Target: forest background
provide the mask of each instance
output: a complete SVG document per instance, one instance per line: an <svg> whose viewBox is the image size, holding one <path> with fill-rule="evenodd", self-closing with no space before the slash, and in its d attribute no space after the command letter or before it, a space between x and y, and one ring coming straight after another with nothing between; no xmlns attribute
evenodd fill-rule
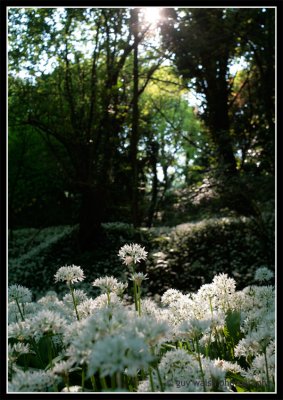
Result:
<svg viewBox="0 0 283 400"><path fill-rule="evenodd" d="M254 271L263 265L274 271L275 205L275 27L276 7L176 8L34 8L9 7L8 21L9 103L8 162L9 284L19 283L32 289L38 296L55 287L53 276L60 266L73 264L81 266L91 280L102 275L112 275L122 279L125 274L117 256L119 248L126 243L139 242L149 251L148 261L140 267L149 275L144 288L148 295L158 296L170 287L192 292L211 280L216 273L225 272L235 278L240 288L253 283Z"/></svg>

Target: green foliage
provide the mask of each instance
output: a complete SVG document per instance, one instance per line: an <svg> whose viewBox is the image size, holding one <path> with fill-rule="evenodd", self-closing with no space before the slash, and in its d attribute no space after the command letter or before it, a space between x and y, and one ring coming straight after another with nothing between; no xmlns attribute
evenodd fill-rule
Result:
<svg viewBox="0 0 283 400"><path fill-rule="evenodd" d="M235 347L244 335L243 334L240 329L241 323L241 315L240 311L236 310L228 310L225 319L225 325L223 331L224 335L226 339L226 345L228 352L227 359L234 360L234 349Z"/></svg>
<svg viewBox="0 0 283 400"><path fill-rule="evenodd" d="M210 219L199 222L178 225L167 237L166 241L161 242L161 246L156 250L162 253L161 260L159 256L152 260L155 266L152 272L153 278L159 279L158 275L162 274L163 278L160 284L160 291L164 284L169 288L170 280L174 279L176 288L186 290L193 290L200 285L209 281L216 273L225 272L236 279L240 288L252 283L255 270L265 263L270 269L274 270L274 260L273 256L274 242L273 238L274 232L274 226L272 227L272 218L268 217L270 225L265 224L266 235L269 239L269 243L262 244L266 239L262 238L254 220L246 218L228 218Z"/></svg>
<svg viewBox="0 0 283 400"><path fill-rule="evenodd" d="M274 270L274 217L271 213L267 213L263 215L265 235L263 238L254 220L246 218L228 218L210 219L199 222L179 225L175 228L171 227L147 228L134 228L129 224L117 222L103 224L103 230L100 243L93 241L92 250L87 252L79 252L76 245L77 228L65 227L49 228L39 231L35 229L24 229L13 231L14 238L9 243L9 279L11 283L20 282L40 292L50 287L54 289L54 283L50 278L50 271L54 272L59 265L70 264L81 265L86 272L94 279L104 274L113 275L118 278L125 278L127 270L121 267L117 255L118 249L126 243L131 242L139 242L149 250L149 261L146 266L142 266L142 272L149 274L149 280L145 281L144 291L152 295L161 294L174 282L176 288L194 292L198 286L211 280L215 274L225 272L237 279L239 288L254 283L253 278L255 270L263 264Z"/></svg>
<svg viewBox="0 0 283 400"><path fill-rule="evenodd" d="M9 249L8 266L8 277L10 284L18 282L28 287L34 288L35 292L39 293L49 287L53 287L52 275L50 271L55 272L58 267L57 260L53 260L49 265L46 261L48 255L54 251L55 246L60 248L62 260L64 256L62 246L62 242L68 238L78 227L62 226L56 226L40 230L36 229L20 229L13 232L13 238L9 240L8 249Z"/></svg>

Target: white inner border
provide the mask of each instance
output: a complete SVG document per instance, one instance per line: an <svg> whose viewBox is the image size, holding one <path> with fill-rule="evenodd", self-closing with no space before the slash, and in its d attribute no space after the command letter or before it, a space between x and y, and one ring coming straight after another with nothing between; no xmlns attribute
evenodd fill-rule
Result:
<svg viewBox="0 0 283 400"><path fill-rule="evenodd" d="M207 6L203 7L191 6L176 6L178 7L171 6L159 7L161 8L186 8L227 9L231 8L250 9L258 8L259 9L275 9L275 75L275 155L274 153L275 159L275 299L275 316L277 316L277 6L261 5L263 6ZM6 211L6 253L7 257L6 270L6 288L8 288L8 13L9 9L30 8L34 9L41 8L56 9L61 8L65 9L70 8L124 8L132 9L133 8L150 8L150 6L127 6L129 7L113 6L109 7L105 6L92 7L78 6L50 6L26 6L7 6L6 11L6 33L7 37L6 62L6 88L7 92L6 107L7 112L6 129ZM7 394L23 394L28 393L32 394L43 393L54 394L51 392L8 392L8 334L6 340L7 349L6 350L6 363L7 371L6 375L7 381L6 388ZM164 394L193 394L211 395L209 394L226 395L230 392L164 392ZM240 395L261 394L277 393L277 376L275 373L275 392L241 392ZM124 395L131 394L138 394L145 393L158 395L163 393L153 392L115 392L115 393ZM84 394L104 394L103 392L79 392L79 395ZM277 344L277 320L275 317L275 341ZM275 346L276 362L276 373L277 371L277 349ZM6 327L8 327L8 310L7 308ZM69 392L54 392L57 395L61 393L65 394ZM8 292L7 290L6 303L8 305ZM107 395L112 392L104 392ZM158 7L158 5L155 5L151 7ZM73 392L68 393L73 394Z"/></svg>

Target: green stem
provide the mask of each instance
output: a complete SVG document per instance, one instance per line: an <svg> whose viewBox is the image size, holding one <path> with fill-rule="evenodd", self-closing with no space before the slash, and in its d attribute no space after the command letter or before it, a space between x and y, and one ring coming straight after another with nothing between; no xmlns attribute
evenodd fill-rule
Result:
<svg viewBox="0 0 283 400"><path fill-rule="evenodd" d="M79 314L78 314L76 302L73 291L75 290L73 288L71 283L70 281L69 286L72 297L75 311L77 319L78 320L80 320Z"/></svg>
<svg viewBox="0 0 283 400"><path fill-rule="evenodd" d="M81 381L82 390L84 393L85 379L85 375L84 366L82 366Z"/></svg>
<svg viewBox="0 0 283 400"><path fill-rule="evenodd" d="M115 390L116 386L116 378L114 374L111 376L111 387L113 391Z"/></svg>
<svg viewBox="0 0 283 400"><path fill-rule="evenodd" d="M92 387L95 392L96 389L95 378L92 374L91 379Z"/></svg>
<svg viewBox="0 0 283 400"><path fill-rule="evenodd" d="M117 372L116 375L117 388L121 389L123 387L122 382L122 376L120 372Z"/></svg>
<svg viewBox="0 0 283 400"><path fill-rule="evenodd" d="M135 309L137 311L138 311L138 307L137 296L137 286L135 281L133 281L134 293Z"/></svg>
<svg viewBox="0 0 283 400"><path fill-rule="evenodd" d="M204 373L202 367L200 352L199 347L198 339L195 339L196 347L198 356L198 360L200 368L202 379L204 391L205 393L206 391L205 378Z"/></svg>
<svg viewBox="0 0 283 400"><path fill-rule="evenodd" d="M141 287L139 286L137 286L138 302L138 313L140 317L141 315Z"/></svg>
<svg viewBox="0 0 283 400"><path fill-rule="evenodd" d="M108 308L110 305L110 293L108 289L107 291L107 298Z"/></svg>
<svg viewBox="0 0 283 400"><path fill-rule="evenodd" d="M152 393L153 392L155 392L153 380L152 374L152 370L150 366L149 368L149 376L151 388Z"/></svg>
<svg viewBox="0 0 283 400"><path fill-rule="evenodd" d="M25 319L21 309L19 303L17 299L15 299L16 303L20 313L22 320L23 321L25 321Z"/></svg>
<svg viewBox="0 0 283 400"><path fill-rule="evenodd" d="M106 377L101 377L100 375L100 380L102 388L102 389L107 390L108 390L107 384L105 378Z"/></svg>
<svg viewBox="0 0 283 400"><path fill-rule="evenodd" d="M68 375L64 377L64 381L67 388L67 391L70 392L69 377Z"/></svg>
<svg viewBox="0 0 283 400"><path fill-rule="evenodd" d="M158 367L157 365L156 367L157 375L160 387L161 392L164 392L164 388L162 380L160 374Z"/></svg>

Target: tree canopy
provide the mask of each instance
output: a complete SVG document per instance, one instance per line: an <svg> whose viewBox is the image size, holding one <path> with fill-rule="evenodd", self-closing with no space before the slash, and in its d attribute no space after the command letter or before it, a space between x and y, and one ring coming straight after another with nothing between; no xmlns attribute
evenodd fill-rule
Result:
<svg viewBox="0 0 283 400"><path fill-rule="evenodd" d="M9 44L9 198L10 228L30 225L46 226L54 224L57 218L62 222L78 223L80 228L80 244L87 247L94 237L99 237L101 222L126 221L137 226L166 223L166 209L176 206L176 213L185 208L189 211L185 218L194 219L194 198L201 190L208 200L212 189L218 193L218 210L226 209L244 215L253 215L259 221L265 206L273 203L273 186L275 170L275 8L162 8L155 22L148 20L143 8L43 8L39 6L31 8L9 8L8 24Z"/></svg>

